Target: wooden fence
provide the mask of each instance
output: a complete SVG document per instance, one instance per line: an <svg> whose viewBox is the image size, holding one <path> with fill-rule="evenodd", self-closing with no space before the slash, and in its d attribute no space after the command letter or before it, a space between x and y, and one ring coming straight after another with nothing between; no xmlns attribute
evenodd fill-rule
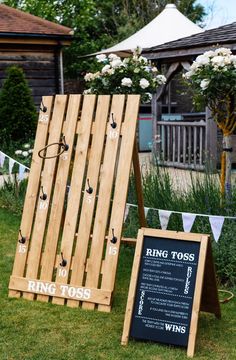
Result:
<svg viewBox="0 0 236 360"><path fill-rule="evenodd" d="M198 170L204 169L206 160L207 148L206 122L202 120L198 122L160 121L157 122L158 146L158 157L161 164L169 166L174 166L180 168L188 168Z"/></svg>

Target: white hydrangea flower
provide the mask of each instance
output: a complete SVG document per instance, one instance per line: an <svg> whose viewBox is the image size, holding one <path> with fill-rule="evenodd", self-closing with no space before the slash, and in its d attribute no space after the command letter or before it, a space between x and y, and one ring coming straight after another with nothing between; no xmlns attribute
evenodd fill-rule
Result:
<svg viewBox="0 0 236 360"><path fill-rule="evenodd" d="M28 151L23 151L22 154L22 156L27 157L28 157L29 154Z"/></svg>
<svg viewBox="0 0 236 360"><path fill-rule="evenodd" d="M146 58L142 56L139 57L139 62L142 62L142 60L145 64L149 62L148 61L147 58Z"/></svg>
<svg viewBox="0 0 236 360"><path fill-rule="evenodd" d="M126 77L122 79L121 84L122 86L131 87L132 85L132 80L130 78L126 78Z"/></svg>
<svg viewBox="0 0 236 360"><path fill-rule="evenodd" d="M134 73L139 73L140 71L140 67L139 69L138 67L134 69Z"/></svg>
<svg viewBox="0 0 236 360"><path fill-rule="evenodd" d="M114 59L111 63L111 67L114 68L118 68L122 66L123 64L121 60L119 59Z"/></svg>
<svg viewBox="0 0 236 360"><path fill-rule="evenodd" d="M107 57L105 54L100 54L96 56L96 58L98 62L102 62L106 61Z"/></svg>
<svg viewBox="0 0 236 360"><path fill-rule="evenodd" d="M101 71L103 74L107 72L110 68L110 65L105 65L102 69Z"/></svg>
<svg viewBox="0 0 236 360"><path fill-rule="evenodd" d="M108 69L107 72L107 74L112 75L116 72L115 71L112 67L112 69Z"/></svg>
<svg viewBox="0 0 236 360"><path fill-rule="evenodd" d="M109 54L108 58L110 61L119 60L120 60L120 57L115 54L111 53L113 54Z"/></svg>
<svg viewBox="0 0 236 360"><path fill-rule="evenodd" d="M87 94L91 94L92 90L91 89L87 89L86 91L85 89L83 93L86 95Z"/></svg>
<svg viewBox="0 0 236 360"><path fill-rule="evenodd" d="M24 150L25 149L29 149L30 148L30 144L27 143L23 145Z"/></svg>
<svg viewBox="0 0 236 360"><path fill-rule="evenodd" d="M30 154L34 153L33 152L33 149L29 149L28 152Z"/></svg>
<svg viewBox="0 0 236 360"><path fill-rule="evenodd" d="M212 57L215 56L215 51L209 50L211 51L207 51L203 54L208 57Z"/></svg>
<svg viewBox="0 0 236 360"><path fill-rule="evenodd" d="M207 79L203 79L200 84L200 87L203 89L201 90L206 90L210 82L211 81Z"/></svg>
<svg viewBox="0 0 236 360"><path fill-rule="evenodd" d="M16 150L15 153L15 155L21 155L22 154L22 150Z"/></svg>
<svg viewBox="0 0 236 360"><path fill-rule="evenodd" d="M221 67L225 66L225 57L220 55L216 56L211 59L211 61L214 67L215 65L216 69L217 67Z"/></svg>
<svg viewBox="0 0 236 360"><path fill-rule="evenodd" d="M85 81L87 81L88 82L93 80L94 78L94 74L92 73L86 73L86 75L84 77Z"/></svg>
<svg viewBox="0 0 236 360"><path fill-rule="evenodd" d="M148 80L144 78L142 78L139 83L140 87L143 89L147 88L150 84Z"/></svg>
<svg viewBox="0 0 236 360"><path fill-rule="evenodd" d="M166 77L163 75L158 75L157 74L156 79L158 82L158 84L165 84L166 82Z"/></svg>
<svg viewBox="0 0 236 360"><path fill-rule="evenodd" d="M209 57L204 54L203 55L199 55L196 59L195 61L202 66L202 65L206 65L209 64L210 60Z"/></svg>
<svg viewBox="0 0 236 360"><path fill-rule="evenodd" d="M229 48L225 48L221 47L223 48L219 48L215 50L215 54L217 55L221 55L225 56L229 55L228 56L232 54L231 50Z"/></svg>
<svg viewBox="0 0 236 360"><path fill-rule="evenodd" d="M152 67L152 72L157 73L155 72L159 72L158 71L157 67L153 66L155 67Z"/></svg>

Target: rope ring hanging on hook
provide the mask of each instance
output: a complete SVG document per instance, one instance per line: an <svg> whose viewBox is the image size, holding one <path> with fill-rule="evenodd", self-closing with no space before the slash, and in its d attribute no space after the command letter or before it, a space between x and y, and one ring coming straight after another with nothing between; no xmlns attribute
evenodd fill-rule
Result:
<svg viewBox="0 0 236 360"><path fill-rule="evenodd" d="M69 145L65 143L65 138L63 135L62 141L57 143L57 142L50 144L49 144L43 148L38 152L38 156L43 159L50 159L58 157L64 153L66 151L68 151L69 147ZM46 151L49 147L57 145L59 146L59 151L56 155L50 156L46 156ZM44 152L43 154L41 153Z"/></svg>

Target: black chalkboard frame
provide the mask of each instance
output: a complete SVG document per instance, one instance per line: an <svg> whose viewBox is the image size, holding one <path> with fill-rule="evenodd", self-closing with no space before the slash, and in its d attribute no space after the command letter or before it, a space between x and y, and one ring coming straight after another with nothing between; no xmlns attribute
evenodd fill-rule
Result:
<svg viewBox="0 0 236 360"><path fill-rule="evenodd" d="M215 277L214 268L211 251L210 240L209 235L162 230L157 229L141 228L138 233L137 241L133 264L130 284L126 309L123 331L121 342L122 345L127 345L129 340L132 319L134 307L136 290L139 273L143 247L145 236L149 236L157 238L164 238L182 241L190 241L198 242L200 245L196 277L191 316L190 327L187 349L187 357L193 357L194 355L195 345L197 332L199 313L202 308L206 311L214 313L220 319L220 310ZM209 285L211 292L211 302L205 301L202 298L202 294L207 294ZM209 274L205 274L205 269L209 270ZM207 278L207 287L203 284Z"/></svg>

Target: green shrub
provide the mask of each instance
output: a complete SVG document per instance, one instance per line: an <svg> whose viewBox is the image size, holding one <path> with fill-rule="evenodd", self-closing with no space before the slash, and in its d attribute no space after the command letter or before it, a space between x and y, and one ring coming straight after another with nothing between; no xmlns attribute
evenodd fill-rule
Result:
<svg viewBox="0 0 236 360"><path fill-rule="evenodd" d="M1 149L6 151L9 147L9 143L20 141L25 142L32 138L35 132L37 114L35 106L32 99L31 92L27 83L22 69L15 66L7 68L7 75L0 93L0 133Z"/></svg>
<svg viewBox="0 0 236 360"><path fill-rule="evenodd" d="M8 209L12 212L16 214L21 214L23 207L24 199L26 191L27 185L27 179L23 180L20 182L17 181L16 175L14 175L12 181L11 179L7 180L4 180L4 183L2 187L0 187L0 207Z"/></svg>

